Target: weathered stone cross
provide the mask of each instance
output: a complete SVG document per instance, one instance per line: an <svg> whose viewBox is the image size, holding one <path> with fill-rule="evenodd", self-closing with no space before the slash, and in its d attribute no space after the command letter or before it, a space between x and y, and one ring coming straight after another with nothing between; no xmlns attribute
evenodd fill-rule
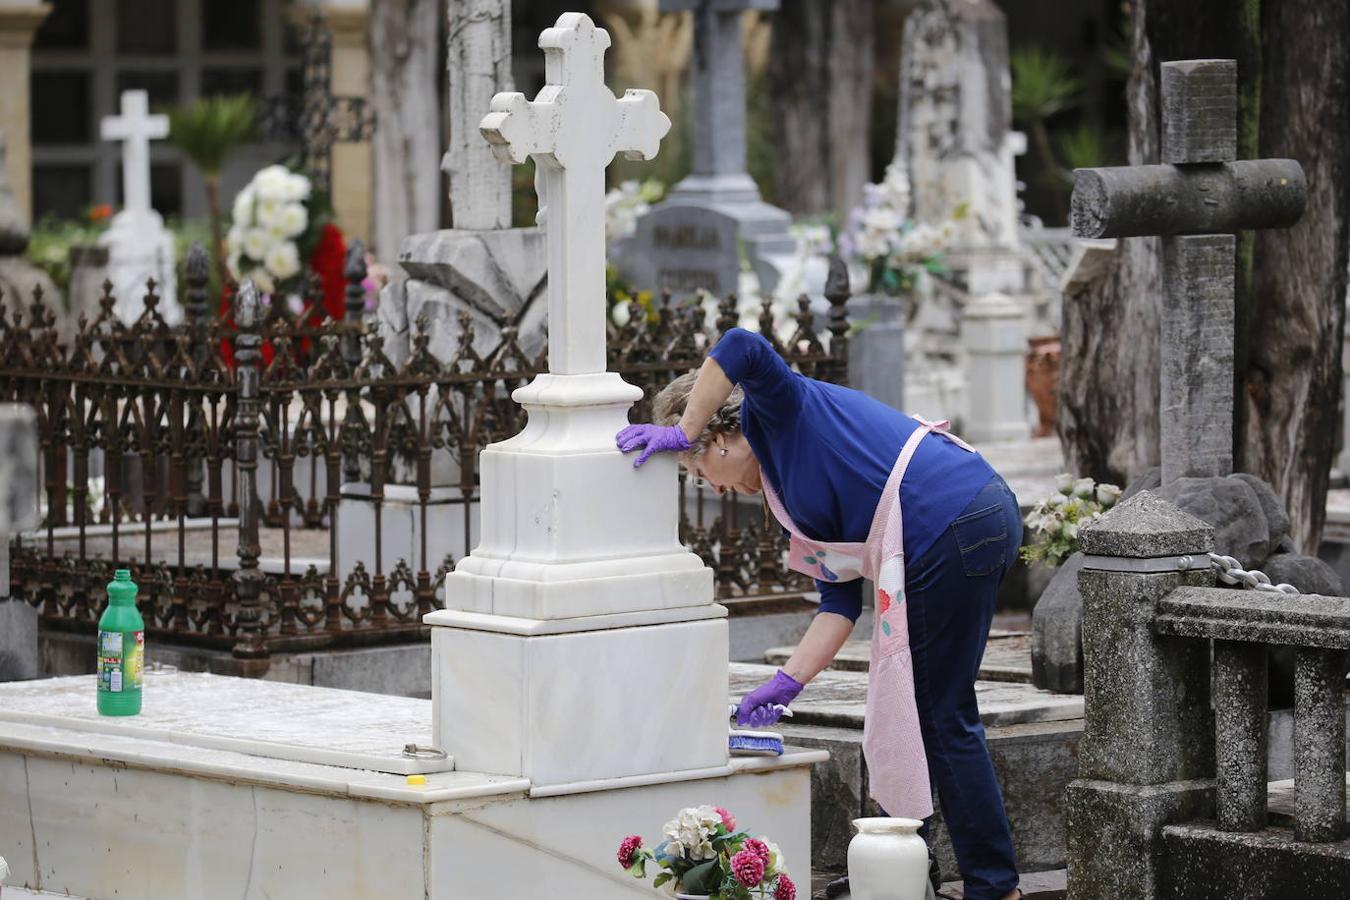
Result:
<svg viewBox="0 0 1350 900"><path fill-rule="evenodd" d="M745 69L741 23L742 13L748 10L777 11L780 0L659 0L662 12L693 11L695 24L693 80L693 141L692 170L695 175L746 175Z"/></svg>
<svg viewBox="0 0 1350 900"><path fill-rule="evenodd" d="M121 115L105 117L101 122L101 138L108 141L117 140L122 141L123 209L133 214L151 211L150 182L150 140L168 137L169 123L166 115L148 115L148 93L143 90L128 90L121 93Z"/></svg>
<svg viewBox="0 0 1350 900"><path fill-rule="evenodd" d="M1191 60L1161 64L1162 127L1162 165L1085 169L1076 170L1070 223L1079 238L1163 236L1164 289L1162 322L1160 427L1163 483L1182 477L1224 476L1232 472L1234 302L1236 231L1288 227L1299 221L1306 205L1307 187L1301 164L1289 159L1236 160L1236 62L1232 60Z"/></svg>
<svg viewBox="0 0 1350 900"><path fill-rule="evenodd" d="M604 216L605 170L617 152L641 161L654 157L671 124L653 91L631 89L618 99L603 82L603 54L610 44L609 34L582 13L566 13L540 35L539 46L545 52L546 84L534 102L515 92L497 94L479 128L501 161L519 164L532 156L537 166L536 182L548 253L549 371L554 374L602 373L606 368L605 337L605 239Z"/></svg>

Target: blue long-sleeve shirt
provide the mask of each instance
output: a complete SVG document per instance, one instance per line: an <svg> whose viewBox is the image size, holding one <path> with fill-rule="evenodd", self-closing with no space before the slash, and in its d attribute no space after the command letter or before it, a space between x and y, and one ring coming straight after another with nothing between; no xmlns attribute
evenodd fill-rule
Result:
<svg viewBox="0 0 1350 900"><path fill-rule="evenodd" d="M810 538L823 541L865 542L883 488L906 441L918 425L916 420L855 390L811 379L793 371L762 336L736 327L728 331L710 353L731 381L743 388L742 430L768 479L799 529ZM939 437L921 441L900 486L906 560L916 560L936 541L995 473L985 460ZM835 612L856 621L862 609L861 579L844 582L816 582L822 596L820 611Z"/></svg>

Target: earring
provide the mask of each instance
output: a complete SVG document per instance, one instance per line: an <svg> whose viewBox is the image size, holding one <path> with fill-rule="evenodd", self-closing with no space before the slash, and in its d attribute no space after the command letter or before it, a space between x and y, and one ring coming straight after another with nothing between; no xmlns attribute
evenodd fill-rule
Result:
<svg viewBox="0 0 1350 900"><path fill-rule="evenodd" d="M720 455L724 457L726 456L728 452L727 448L723 447L724 448L719 448L720 452Z"/></svg>

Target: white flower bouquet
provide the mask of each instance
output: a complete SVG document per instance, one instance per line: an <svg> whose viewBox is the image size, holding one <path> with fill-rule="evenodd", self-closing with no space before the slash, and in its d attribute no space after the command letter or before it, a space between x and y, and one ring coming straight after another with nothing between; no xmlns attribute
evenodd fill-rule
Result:
<svg viewBox="0 0 1350 900"><path fill-rule="evenodd" d="M1095 521L1119 501L1122 491L1118 486L1106 483L1096 483L1089 477L1080 478L1064 472L1056 477L1056 492L1043 500L1026 516L1025 523L1032 533L1032 541L1021 549L1022 558L1029 563L1043 562L1056 568L1078 548L1078 536L1081 528Z"/></svg>
<svg viewBox="0 0 1350 900"><path fill-rule="evenodd" d="M311 247L319 225L313 207L311 182L305 175L292 171L284 165L277 164L264 167L234 199L232 211L232 223L227 236L227 265L231 276L237 281L251 279L264 294L299 291L304 265L305 251Z"/></svg>

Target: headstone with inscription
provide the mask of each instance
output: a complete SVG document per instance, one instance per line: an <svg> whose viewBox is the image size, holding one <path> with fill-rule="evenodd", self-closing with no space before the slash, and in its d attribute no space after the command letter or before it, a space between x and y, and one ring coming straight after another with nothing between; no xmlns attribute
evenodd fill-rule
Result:
<svg viewBox="0 0 1350 900"><path fill-rule="evenodd" d="M162 216L151 207L150 174L150 140L168 137L169 124L166 115L149 115L148 94L141 89L121 92L121 115L105 117L101 124L102 140L122 142L123 201L121 211L114 216L108 230L99 239L99 244L109 249L108 276L113 285L116 299L115 312L124 323L133 324L144 312L148 281L153 279L158 300L157 310L169 325L182 320L182 311L176 300L176 256L173 236L164 226Z"/></svg>
<svg viewBox="0 0 1350 900"><path fill-rule="evenodd" d="M745 64L742 41L742 14L748 10L776 10L780 0L660 0L662 12L693 11L695 18L693 81L693 172L674 187L666 199L638 220L636 232L610 249L617 266L638 286L682 292L703 288L719 296L739 290L742 248L766 296L775 289L784 270L795 262L796 240L787 232L792 220L787 212L764 202L746 168Z"/></svg>

